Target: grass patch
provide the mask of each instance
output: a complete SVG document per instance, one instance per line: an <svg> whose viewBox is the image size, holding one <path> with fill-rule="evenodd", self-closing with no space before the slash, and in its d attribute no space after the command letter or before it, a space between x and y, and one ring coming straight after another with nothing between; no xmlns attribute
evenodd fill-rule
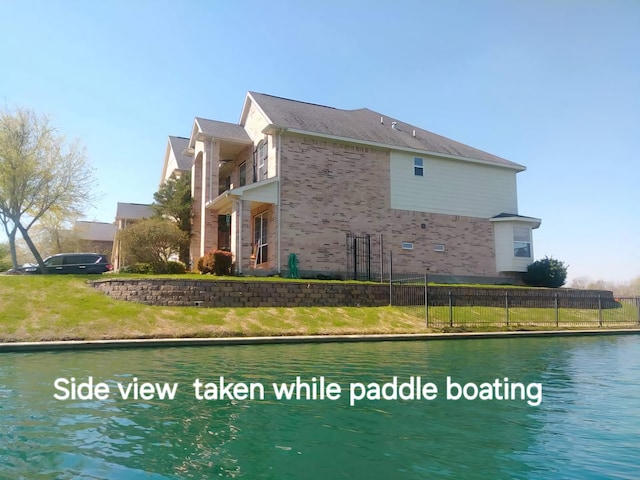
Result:
<svg viewBox="0 0 640 480"><path fill-rule="evenodd" d="M31 341L208 337L287 335L369 334L393 334L462 331L513 330L550 328L555 325L549 321L550 309L512 309L509 327L504 323L504 309L485 307L457 307L454 325L450 325L448 307L435 307L430 310L431 329L425 326L424 308L388 307L208 308L151 306L115 300L97 291L89 284L90 280L111 278L106 276L0 276L0 342ZM598 327L598 310L572 310L565 313L573 320L559 323L560 328L584 326ZM604 311L605 326L610 327L614 321L624 319L628 322L617 326L632 326L638 323L634 306L628 306ZM211 277L199 275L185 275L177 278L209 278L214 281L225 277ZM118 275L113 278L142 278L134 275ZM271 278L263 281L291 281ZM228 277L237 280L248 280L243 277Z"/></svg>

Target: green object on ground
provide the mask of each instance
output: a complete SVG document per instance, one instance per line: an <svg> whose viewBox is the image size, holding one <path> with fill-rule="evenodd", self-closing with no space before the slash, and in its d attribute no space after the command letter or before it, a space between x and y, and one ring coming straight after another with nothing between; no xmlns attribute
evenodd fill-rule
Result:
<svg viewBox="0 0 640 480"><path fill-rule="evenodd" d="M290 278L299 278L298 265L298 259L296 254L294 253L290 253L292 254L289 254L288 262L288 266L290 274Z"/></svg>

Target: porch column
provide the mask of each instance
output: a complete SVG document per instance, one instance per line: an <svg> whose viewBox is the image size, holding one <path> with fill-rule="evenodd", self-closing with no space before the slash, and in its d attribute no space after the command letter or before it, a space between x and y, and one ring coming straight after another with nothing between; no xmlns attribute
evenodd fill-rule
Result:
<svg viewBox="0 0 640 480"><path fill-rule="evenodd" d="M193 209L192 232L190 240L190 253L192 265L192 269L195 269L198 258L202 256L201 239L201 221L202 213L202 182L203 154L201 152L197 154L192 167L191 180L192 184L191 189L193 201Z"/></svg>
<svg viewBox="0 0 640 480"><path fill-rule="evenodd" d="M200 203L201 201L200 230L200 242L199 256L203 256L206 251L217 247L218 216L217 212L206 208L206 204L217 197L219 188L219 163L220 159L219 148L219 143L213 139L207 139L204 143L204 151L202 165L201 188Z"/></svg>

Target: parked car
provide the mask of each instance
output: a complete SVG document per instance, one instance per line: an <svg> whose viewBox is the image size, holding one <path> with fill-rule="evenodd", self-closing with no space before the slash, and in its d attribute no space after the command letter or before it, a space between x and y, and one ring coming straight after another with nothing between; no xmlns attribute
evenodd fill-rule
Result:
<svg viewBox="0 0 640 480"><path fill-rule="evenodd" d="M64 253L51 256L44 259L44 264L49 274L101 274L112 270L113 268L105 255L93 253ZM9 272L20 274L41 274L38 264L26 264Z"/></svg>

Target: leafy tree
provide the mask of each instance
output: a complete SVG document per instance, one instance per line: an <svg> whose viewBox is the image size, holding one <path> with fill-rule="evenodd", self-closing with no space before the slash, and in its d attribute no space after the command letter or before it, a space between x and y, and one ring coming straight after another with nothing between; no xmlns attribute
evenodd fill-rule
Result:
<svg viewBox="0 0 640 480"><path fill-rule="evenodd" d="M39 223L33 227L31 237L40 252L49 255L67 252L73 252L77 251L80 244L80 233L73 228L75 218L67 217L56 211L50 211L42 217Z"/></svg>
<svg viewBox="0 0 640 480"><path fill-rule="evenodd" d="M118 232L118 236L123 254L130 264L141 263L146 263L151 265L156 273L167 273L170 256L188 242L188 238L184 232L179 229L175 222L160 218L150 218L141 220Z"/></svg>
<svg viewBox="0 0 640 480"><path fill-rule="evenodd" d="M12 264L17 268L16 235L20 233L43 272L48 271L44 267L41 255L29 233L30 228L46 214L54 214L61 217L77 215L90 203L94 184L93 172L88 163L84 149L76 143L68 145L63 137L57 134L47 118L37 116L32 110L16 108L15 112L0 111L0 219L8 239Z"/></svg>
<svg viewBox="0 0 640 480"><path fill-rule="evenodd" d="M529 265L528 269L523 278L524 282L528 285L545 287L558 288L565 284L567 276L567 268L562 261L552 258L546 257Z"/></svg>
<svg viewBox="0 0 640 480"><path fill-rule="evenodd" d="M178 228L190 238L191 234L192 206L193 202L191 194L191 183L190 172L186 171L179 176L172 174L170 178L160 186L159 190L154 195L154 203L152 206L157 216L171 219L175 221ZM187 241L181 248L179 252L180 261L185 264L189 264L189 245Z"/></svg>

